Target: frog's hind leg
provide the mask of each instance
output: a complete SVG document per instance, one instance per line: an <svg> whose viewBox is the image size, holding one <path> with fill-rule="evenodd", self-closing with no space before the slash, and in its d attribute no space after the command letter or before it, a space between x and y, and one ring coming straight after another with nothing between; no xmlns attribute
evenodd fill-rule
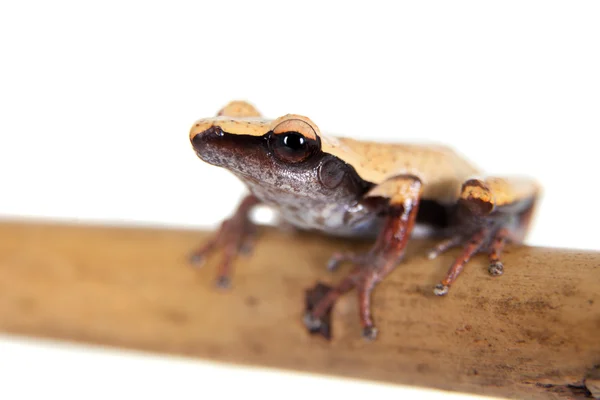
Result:
<svg viewBox="0 0 600 400"><path fill-rule="evenodd" d="M504 268L500 258L505 244L512 243L518 244L522 243L528 230L531 219L539 194L539 186L533 181L521 178L489 178L485 179L470 179L464 183L456 206L453 224L454 233L447 239L439 244L427 254L431 260L448 249L463 245L463 250L450 267L445 277L434 289L434 293L441 296L447 294L451 285L455 282L465 266L474 255L480 252L487 252L489 261L488 273L493 276L502 275Z"/></svg>

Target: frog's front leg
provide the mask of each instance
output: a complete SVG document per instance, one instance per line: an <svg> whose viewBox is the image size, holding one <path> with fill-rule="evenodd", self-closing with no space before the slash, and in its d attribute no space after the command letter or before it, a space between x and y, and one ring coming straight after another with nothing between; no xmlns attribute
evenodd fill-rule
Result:
<svg viewBox="0 0 600 400"><path fill-rule="evenodd" d="M358 293L360 322L362 326L362 335L367 339L375 339L377 332L371 313L371 293L377 283L383 280L395 267L401 260L416 219L421 193L421 182L417 177L410 175L402 175L387 180L374 188L366 194L366 198L373 197L384 198L389 200L385 209L385 221L383 227L371 249L366 254L341 254L333 257L330 267L342 261L350 261L356 266L339 284L325 292L314 304L310 305L304 319L305 324L311 332L320 332L330 310L341 295L356 287Z"/></svg>
<svg viewBox="0 0 600 400"><path fill-rule="evenodd" d="M223 258L220 264L216 282L219 287L228 287L231 281L232 265L237 256L241 253L250 252L254 237L256 233L256 226L250 219L249 215L251 211L256 205L260 204L260 200L256 197L252 195L248 195L241 202L233 215L229 218L223 221L216 234L192 253L190 258L192 263L199 267L203 263L210 253L217 249L223 249Z"/></svg>
<svg viewBox="0 0 600 400"><path fill-rule="evenodd" d="M219 269L216 282L218 286L224 288L230 285L233 262L240 253L247 253L251 250L257 230L255 224L250 220L249 215L250 211L261 202L258 198L252 195L248 195L242 201L233 215L229 218L223 221L216 234L205 243L194 251L190 257L190 261L197 266L201 266L210 253L218 248L223 250L223 257ZM254 106L247 102L243 101L232 101L218 111L217 116L234 118L239 117L243 118L248 117L260 117L260 113Z"/></svg>
<svg viewBox="0 0 600 400"><path fill-rule="evenodd" d="M482 251L488 253L489 265L488 270L491 276L502 275L504 268L501 259L503 249L506 243L522 243L527 232L539 192L536 182L526 179L487 178L487 179L471 179L464 183L457 203L454 227L455 232L451 237L439 244L428 253L428 258L433 259L450 248L463 245L463 250L451 265L445 277L434 289L435 294L441 296L447 294L451 285L455 282L465 266L474 255Z"/></svg>

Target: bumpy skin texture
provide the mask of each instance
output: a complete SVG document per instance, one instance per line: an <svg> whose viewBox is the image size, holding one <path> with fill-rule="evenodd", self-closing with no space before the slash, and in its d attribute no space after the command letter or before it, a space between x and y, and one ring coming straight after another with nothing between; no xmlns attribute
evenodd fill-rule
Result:
<svg viewBox="0 0 600 400"><path fill-rule="evenodd" d="M222 225L214 241L195 252L194 257L199 260L217 248L223 249L225 256L220 269L219 282L228 282L232 263L253 230L248 215L254 205L265 204L278 211L281 220L299 229L320 231L330 235L349 237L370 237L376 240L370 251L364 254L334 254L328 266L333 269L343 262L353 263L354 268L336 287L329 287L319 284L307 293L305 324L311 332L329 335L328 316L337 298L353 288L357 288L363 337L374 340L377 332L371 313L371 291L402 261L409 238L414 234L416 226L428 226L430 231L446 239L427 254L432 258L452 247L463 246L463 251L450 267L447 275L433 290L438 295L445 295L469 260L479 252L487 252L490 262L489 273L494 276L502 274L501 252L506 243L522 243L538 196L539 188L532 180L518 178L478 178L479 171L449 148L430 145L376 143L323 135L313 121L304 116L289 114L273 120L266 119L249 103L237 101L227 105L213 117L196 121L190 132L190 140L198 157L208 163L228 169L245 183L251 193L241 204L235 214Z"/></svg>

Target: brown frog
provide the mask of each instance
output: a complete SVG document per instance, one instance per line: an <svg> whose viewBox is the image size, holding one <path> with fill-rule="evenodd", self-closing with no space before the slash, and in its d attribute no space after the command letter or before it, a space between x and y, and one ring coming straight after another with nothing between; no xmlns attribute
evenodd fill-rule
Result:
<svg viewBox="0 0 600 400"><path fill-rule="evenodd" d="M315 123L305 116L289 114L276 119L263 118L254 106L244 101L234 101L225 106L215 117L198 120L190 131L191 143L198 157L206 162L229 170L245 183L250 192L230 218L224 221L216 236L193 253L193 260L200 263L213 249L220 248L224 253L217 281L220 286L229 285L232 263L238 254L249 246L254 235L255 227L248 214L255 205L262 204L272 207L286 223L303 230L314 230L336 236L373 238L374 242L368 253L334 253L327 267L333 271L341 262L350 262L355 267L337 286L327 289L308 310L303 321L311 332L323 331L327 314L340 295L357 288L363 338L374 339L378 333L371 314L371 292L403 259L407 243L417 229L444 239L426 254L431 260L451 247L462 246L462 251L450 267L448 273L433 290L436 295L446 295L469 260L478 252L486 252L489 258L489 273L494 276L502 275L504 269L500 259L505 243L523 243L541 189L536 182L528 178L486 177L475 167L448 147L426 144L379 143L323 134Z"/></svg>

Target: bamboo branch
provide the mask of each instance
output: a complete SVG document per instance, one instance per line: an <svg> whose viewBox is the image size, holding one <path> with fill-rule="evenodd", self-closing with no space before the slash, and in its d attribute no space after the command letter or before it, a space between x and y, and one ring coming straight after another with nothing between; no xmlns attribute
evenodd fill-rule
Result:
<svg viewBox="0 0 600 400"><path fill-rule="evenodd" d="M249 364L497 396L523 398L585 398L594 387L593 366L600 363L600 253L526 247L509 247L504 258L505 275L495 278L488 276L484 256L474 258L445 299L433 296L431 289L444 274L455 251L430 262L423 255L430 243L419 241L411 243L407 260L374 290L374 317L380 333L375 343L361 340L355 292L345 295L332 312L332 341L307 334L302 322L305 291L319 282L336 283L347 270L330 273L325 270L326 262L333 251L347 249L358 244L303 234L288 235L269 228L263 229L252 257L238 260L231 290L224 292L213 287L217 257L199 271L190 267L186 258L191 249L207 238L207 233L181 230L71 226L56 224L5 222L0 224L0 328L3 332L148 350L243 364ZM588 389L583 387L588 373Z"/></svg>

